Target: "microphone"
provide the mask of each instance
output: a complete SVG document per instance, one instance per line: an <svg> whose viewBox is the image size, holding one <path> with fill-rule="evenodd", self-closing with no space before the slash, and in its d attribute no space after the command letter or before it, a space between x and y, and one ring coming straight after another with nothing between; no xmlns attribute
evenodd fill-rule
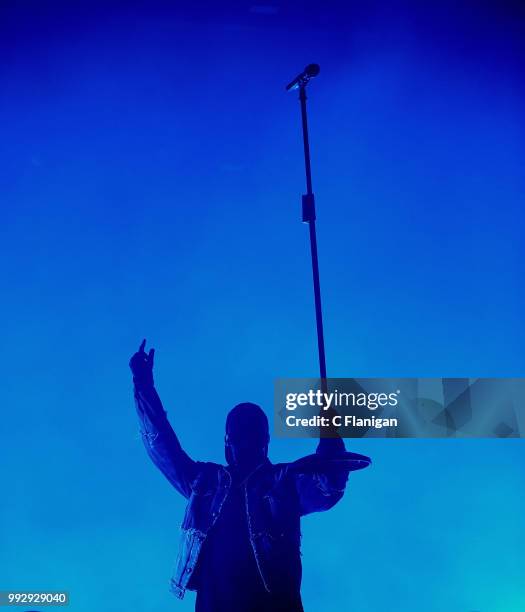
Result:
<svg viewBox="0 0 525 612"><path fill-rule="evenodd" d="M286 86L286 91L294 90L304 86L308 83L310 79L317 76L320 72L320 68L318 64L309 64L297 77Z"/></svg>

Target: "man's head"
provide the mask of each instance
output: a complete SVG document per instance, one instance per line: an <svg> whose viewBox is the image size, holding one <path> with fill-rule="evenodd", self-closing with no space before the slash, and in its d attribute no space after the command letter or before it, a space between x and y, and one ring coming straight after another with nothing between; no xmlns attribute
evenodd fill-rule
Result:
<svg viewBox="0 0 525 612"><path fill-rule="evenodd" d="M267 457L269 440L269 429L267 416L258 405L251 403L242 403L237 405L228 413L226 421L225 452L226 460L229 465L235 465L241 467L255 467Z"/></svg>

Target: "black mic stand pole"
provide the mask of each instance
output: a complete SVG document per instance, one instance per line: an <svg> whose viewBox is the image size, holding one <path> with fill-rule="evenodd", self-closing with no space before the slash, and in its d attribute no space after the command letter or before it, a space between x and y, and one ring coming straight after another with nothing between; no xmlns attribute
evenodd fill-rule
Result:
<svg viewBox="0 0 525 612"><path fill-rule="evenodd" d="M301 112L302 128L306 181L306 194L302 196L302 221L309 225L310 244L312 268L315 308L319 362L319 367L321 382L321 388L323 392L327 391L326 379L327 377L321 296L317 245L315 203L312 185L310 153L307 118L306 93L306 86L310 79L307 77L299 79L298 84Z"/></svg>

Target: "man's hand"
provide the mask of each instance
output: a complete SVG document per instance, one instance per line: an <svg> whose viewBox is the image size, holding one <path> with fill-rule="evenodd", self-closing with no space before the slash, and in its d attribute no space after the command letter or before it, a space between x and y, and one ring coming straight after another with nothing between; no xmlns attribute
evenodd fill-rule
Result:
<svg viewBox="0 0 525 612"><path fill-rule="evenodd" d="M131 358L129 364L131 370L133 374L133 379L136 386L153 386L153 380L154 348L150 349L148 353L144 352L146 341L144 338L138 350Z"/></svg>

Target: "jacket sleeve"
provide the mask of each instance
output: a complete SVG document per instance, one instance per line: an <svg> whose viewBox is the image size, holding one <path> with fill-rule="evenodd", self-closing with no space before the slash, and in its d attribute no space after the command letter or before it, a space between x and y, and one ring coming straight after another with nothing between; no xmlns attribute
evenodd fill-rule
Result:
<svg viewBox="0 0 525 612"><path fill-rule="evenodd" d="M349 463L344 459L345 453L345 445L340 437L334 438L321 438L315 454L301 459L291 464L295 479L296 488L298 495L301 515L327 510L331 508L343 497L350 470Z"/></svg>
<svg viewBox="0 0 525 612"><path fill-rule="evenodd" d="M176 435L167 418L167 414L163 407L157 392L153 385L134 385L134 397L143 441L147 452L154 463L170 482L184 497L189 498L191 491L191 485L197 474L197 463L190 458L183 450Z"/></svg>

